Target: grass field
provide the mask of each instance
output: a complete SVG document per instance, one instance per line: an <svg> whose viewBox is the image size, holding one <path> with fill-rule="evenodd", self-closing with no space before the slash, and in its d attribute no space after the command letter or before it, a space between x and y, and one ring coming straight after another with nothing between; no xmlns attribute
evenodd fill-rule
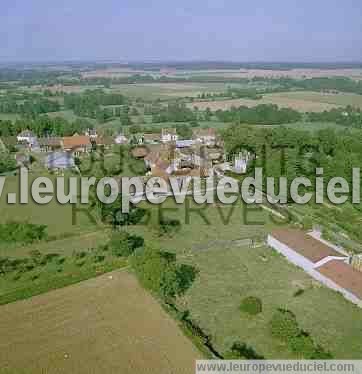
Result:
<svg viewBox="0 0 362 374"><path fill-rule="evenodd" d="M0 307L0 358L2 374L63 373L138 373L155 373L162 374L177 373L194 373L194 360L202 357L192 344L182 333L176 324L150 295L140 287L133 276L124 271L117 271L109 274L27 300Z"/></svg>
<svg viewBox="0 0 362 374"><path fill-rule="evenodd" d="M308 99L299 97L297 98L292 95L289 96L289 92L284 94L265 94L262 99L258 100L244 99L233 99L213 101L198 101L188 104L189 108L197 107L201 110L205 110L209 107L212 111L221 110L226 110L235 107L243 106L252 107L262 104L274 104L280 107L286 107L305 112L321 112L325 110L329 110L343 105L342 104L338 105L325 102L320 102L312 98Z"/></svg>
<svg viewBox="0 0 362 374"><path fill-rule="evenodd" d="M290 92L268 95L266 96L281 100L285 99L292 99L306 101L310 101L335 105L341 106L346 107L344 106L350 105L358 108L362 108L362 95L345 93L334 94L332 93L326 93L310 92L306 91L302 92L300 91Z"/></svg>
<svg viewBox="0 0 362 374"><path fill-rule="evenodd" d="M322 286L264 245L265 236L276 224L271 213L254 206L230 206L224 207L216 205L198 206L190 201L185 205L177 205L169 199L160 207L141 202L142 207L150 210L151 219L147 222L126 228L131 232L143 235L147 244L176 253L178 262L194 265L199 271L196 281L183 297L177 300L178 307L183 310L189 310L191 317L207 333L211 335L214 346L221 354L225 354L234 341L241 341L253 347L259 354L269 358L297 358L285 346L270 336L268 324L274 311L279 307L286 308L294 312L302 328L311 334L315 342L330 350L335 358L361 358L360 330L355 327L362 325L362 315L360 310L340 295ZM7 255L22 256L37 248L43 253L57 252L64 256L70 256L74 249L85 249L96 246L105 240L106 231L98 230L85 217L78 229L77 236L25 246L15 246L1 250ZM52 233L75 232L62 223L64 218L58 207L53 207L42 216L34 204L33 209L13 206L19 216L29 217L30 221L40 223L47 219ZM263 301L263 313L253 318L242 315L238 308L241 300L247 296L257 296ZM180 228L172 234L161 235L158 223L160 217L180 220ZM64 267L63 274L75 276L74 281L81 280L84 275L70 263L69 268ZM2 294L10 293L10 301L13 292L17 292L16 282L9 287L9 279L2 279ZM44 341L37 340L40 363L47 354L57 360L57 350L41 354ZM39 282L39 288L53 268L49 265L35 282ZM92 300L102 306L95 278ZM20 288L30 283L28 275L17 281ZM293 296L298 289L303 289L304 293L297 297ZM93 335L85 337L80 333L85 342L88 337L92 343ZM78 309L74 313L74 319L79 318ZM126 331L124 339L131 339ZM38 302L36 298L25 303ZM14 215L5 210L10 218ZM115 299L112 293L108 300ZM104 326L106 321L101 329L112 330ZM48 339L45 332L40 335ZM5 343L3 351L9 349ZM250 245L250 239L257 247ZM72 355L64 348L65 354ZM44 331L48 327L44 321Z"/></svg>
<svg viewBox="0 0 362 374"><path fill-rule="evenodd" d="M189 83L151 83L149 84L114 85L112 86L111 91L121 93L132 98L140 97L146 99L151 99L162 98L164 99L176 97L197 97L197 95L204 93L214 93L225 92L227 88L227 85L223 83L207 83L203 84Z"/></svg>
<svg viewBox="0 0 362 374"><path fill-rule="evenodd" d="M360 331L356 326L362 326L362 314L360 309L347 301L340 295L322 286L311 278L303 271L290 264L282 257L263 245L263 239L268 231L274 226L268 211L245 213L239 206L231 215L231 206L221 208L224 219L230 214L231 218L229 224L224 224L220 210L212 205L202 211L209 220L208 226L196 212L191 212L189 224L185 224L186 208L179 205L176 211L163 211L167 218L178 218L181 222L181 229L171 237L160 237L154 225L131 229L144 234L148 242L167 250L176 252L178 261L195 266L199 271L199 275L190 290L178 302L179 307L190 312L192 318L212 337L217 351L224 353L229 349L234 341L240 341L252 346L258 353L268 358L297 358L284 345L271 337L268 328L268 323L274 311L280 307L289 309L294 312L302 328L309 333L317 343L330 350L336 358L361 358ZM263 312L254 319L242 315L238 308L242 299L247 296L258 296L263 302ZM254 248L246 244L245 240L252 238L260 245ZM297 297L292 296L300 288L305 290L303 294ZM164 207L175 208L175 204L167 202ZM157 209L153 208L153 212L157 218Z"/></svg>

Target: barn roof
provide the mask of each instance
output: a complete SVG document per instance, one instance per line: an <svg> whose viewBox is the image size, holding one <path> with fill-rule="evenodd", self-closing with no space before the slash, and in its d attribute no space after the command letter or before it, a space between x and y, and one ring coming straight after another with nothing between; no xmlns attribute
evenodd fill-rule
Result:
<svg viewBox="0 0 362 374"><path fill-rule="evenodd" d="M283 228L272 230L271 235L280 242L286 245L298 253L314 263L316 263L326 257L331 256L343 257L340 253L318 240L312 237L305 232L297 229Z"/></svg>
<svg viewBox="0 0 362 374"><path fill-rule="evenodd" d="M338 260L332 260L323 265L317 269L318 272L332 280L335 283L341 287L349 291L362 300L362 272L355 269L351 266L342 261Z"/></svg>

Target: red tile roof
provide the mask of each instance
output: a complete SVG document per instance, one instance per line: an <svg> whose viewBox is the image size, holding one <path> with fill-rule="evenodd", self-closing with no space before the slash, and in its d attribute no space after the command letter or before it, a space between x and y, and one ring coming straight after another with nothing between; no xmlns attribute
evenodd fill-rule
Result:
<svg viewBox="0 0 362 374"><path fill-rule="evenodd" d="M314 263L316 263L326 257L330 256L334 256L343 257L340 253L336 251L332 248L312 237L303 231L297 229L281 228L282 229L277 229L272 232L271 235L280 242L286 245L292 249L296 252L308 259Z"/></svg>
<svg viewBox="0 0 362 374"><path fill-rule="evenodd" d="M336 284L352 293L357 297L362 300L362 272L355 269L351 266L339 260L332 260L317 269L318 272L332 280Z"/></svg>
<svg viewBox="0 0 362 374"><path fill-rule="evenodd" d="M71 137L64 137L63 140L63 147L66 149L71 149L80 147L91 146L90 138L87 136L83 136L75 135Z"/></svg>

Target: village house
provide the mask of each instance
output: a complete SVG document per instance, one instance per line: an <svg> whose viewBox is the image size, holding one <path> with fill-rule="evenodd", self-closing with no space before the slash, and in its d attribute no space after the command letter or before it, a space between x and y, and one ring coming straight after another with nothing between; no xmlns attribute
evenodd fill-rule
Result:
<svg viewBox="0 0 362 374"><path fill-rule="evenodd" d="M85 136L74 135L70 137L64 137L62 140L63 150L66 151L71 152L76 156L82 154L80 153L90 152L92 149L92 144L89 137Z"/></svg>
<svg viewBox="0 0 362 374"><path fill-rule="evenodd" d="M96 139L98 136L96 129L92 129L88 128L85 132L85 136L86 136L92 139Z"/></svg>
<svg viewBox="0 0 362 374"><path fill-rule="evenodd" d="M62 147L62 138L58 137L43 137L38 139L38 144L41 152L52 152L58 150L60 150Z"/></svg>
<svg viewBox="0 0 362 374"><path fill-rule="evenodd" d="M194 145L194 141L192 140L177 140L176 143L176 148L188 148L193 146Z"/></svg>
<svg viewBox="0 0 362 374"><path fill-rule="evenodd" d="M198 129L194 129L193 132L193 138L195 142L206 145L207 146L212 146L216 145L217 139L217 137L216 130L212 128L200 128Z"/></svg>
<svg viewBox="0 0 362 374"><path fill-rule="evenodd" d="M171 142L175 142L178 140L178 136L176 130L176 128L171 128L169 129L162 129L161 137L161 141L164 143Z"/></svg>
<svg viewBox="0 0 362 374"><path fill-rule="evenodd" d="M129 139L123 134L118 134L120 135L117 135L114 141L116 145L117 144L121 145L123 144L127 144L129 143Z"/></svg>
<svg viewBox="0 0 362 374"><path fill-rule="evenodd" d="M37 138L35 134L32 131L28 130L24 130L17 135L17 141L20 143L25 142L31 145L35 142Z"/></svg>
<svg viewBox="0 0 362 374"><path fill-rule="evenodd" d="M244 150L234 155L233 162L233 166L232 171L238 174L245 174L247 170L247 168L250 163L254 158L254 157L251 152L247 151L248 150Z"/></svg>
<svg viewBox="0 0 362 374"><path fill-rule="evenodd" d="M102 147L105 149L111 149L114 144L114 140L112 137L106 136L99 136L96 138L90 139L92 144L96 147Z"/></svg>
<svg viewBox="0 0 362 374"><path fill-rule="evenodd" d="M340 293L347 299L361 307L362 307L362 273L350 265L350 259L347 253L342 250L330 245L324 241L319 240L309 234L297 229L281 228L273 231L268 235L267 242L269 246L287 258L292 263L302 269L311 276L326 286Z"/></svg>

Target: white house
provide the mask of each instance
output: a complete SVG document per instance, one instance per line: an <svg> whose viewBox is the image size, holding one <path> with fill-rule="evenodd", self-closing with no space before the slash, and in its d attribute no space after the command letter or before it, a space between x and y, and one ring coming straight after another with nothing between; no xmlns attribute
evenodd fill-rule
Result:
<svg viewBox="0 0 362 374"><path fill-rule="evenodd" d="M245 174L247 170L248 165L254 156L248 151L245 150L238 153L238 154L234 156L233 165L233 171L238 174Z"/></svg>
<svg viewBox="0 0 362 374"><path fill-rule="evenodd" d="M175 142L178 140L178 136L175 128L170 128L172 129L162 129L161 136L161 141L164 143L171 142Z"/></svg>
<svg viewBox="0 0 362 374"><path fill-rule="evenodd" d="M116 144L128 144L128 139L125 135L121 134L120 134L116 136L115 141Z"/></svg>
<svg viewBox="0 0 362 374"><path fill-rule="evenodd" d="M20 142L25 142L29 144L30 145L34 144L37 142L37 138L35 134L31 131L29 130L25 130L23 131L17 135L17 141Z"/></svg>
<svg viewBox="0 0 362 374"><path fill-rule="evenodd" d="M217 138L216 131L214 128L201 128L199 129L194 129L193 132L193 138L195 142L209 146L214 146L216 143Z"/></svg>

